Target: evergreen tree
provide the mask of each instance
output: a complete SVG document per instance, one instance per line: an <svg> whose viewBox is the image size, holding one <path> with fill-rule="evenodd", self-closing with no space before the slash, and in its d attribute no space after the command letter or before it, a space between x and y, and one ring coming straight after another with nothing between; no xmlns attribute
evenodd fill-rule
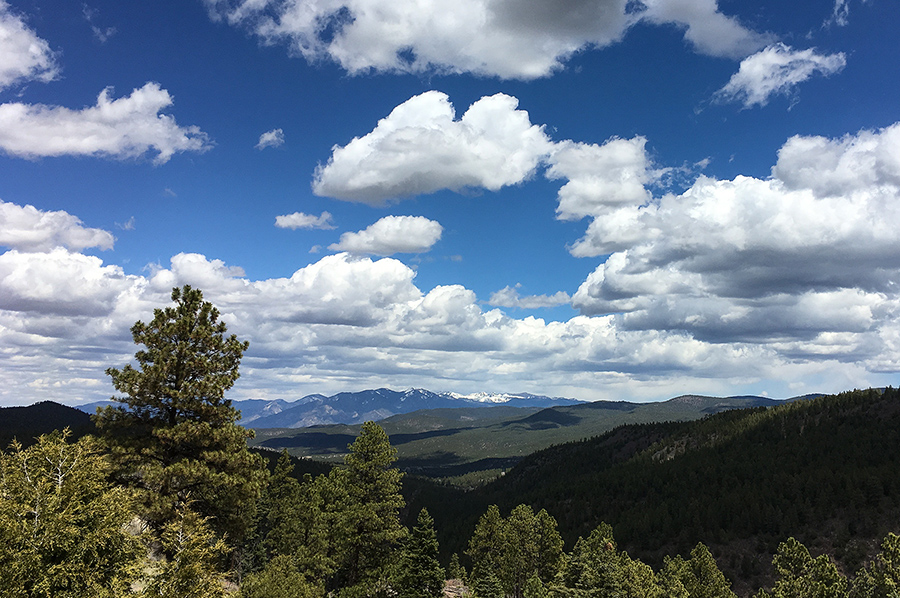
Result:
<svg viewBox="0 0 900 598"><path fill-rule="evenodd" d="M216 539L206 520L186 507L179 507L174 516L165 526L160 536L161 547L166 555L153 572L141 598L224 598L226 594L223 583L224 577L217 569L217 563L228 549L221 539Z"/></svg>
<svg viewBox="0 0 900 598"><path fill-rule="evenodd" d="M660 575L664 587L671 588L678 592L678 583L685 590L690 598L737 598L731 589L731 585L719 568L705 544L699 543L691 552L690 558L685 560L680 556L666 559Z"/></svg>
<svg viewBox="0 0 900 598"><path fill-rule="evenodd" d="M634 593L633 584L629 584L629 569L632 563L627 554L618 551L611 528L607 523L603 523L586 538L579 538L550 591L553 597L642 598L656 594L655 588L639 588L639 593Z"/></svg>
<svg viewBox="0 0 900 598"><path fill-rule="evenodd" d="M406 504L400 492L401 472L392 466L396 458L396 450L390 444L387 434L375 422L364 422L358 438L349 445L350 452L345 459L346 468L331 476L332 490L340 491L343 485L347 498L344 508L338 515L344 520L337 523L345 533L346 546L341 564L334 580L348 595L361 592L365 594L384 586L395 548L406 532L399 520L399 511Z"/></svg>
<svg viewBox="0 0 900 598"><path fill-rule="evenodd" d="M765 594L774 598L842 598L847 595L848 581L841 575L832 561L825 554L813 559L805 546L793 537L780 544L773 561L778 577L771 593Z"/></svg>
<svg viewBox="0 0 900 598"><path fill-rule="evenodd" d="M502 561L501 556L501 548L506 543L504 522L497 505L491 505L478 522L470 539L466 553L472 562L471 578L476 582L492 575L496 577L501 568Z"/></svg>
<svg viewBox="0 0 900 598"><path fill-rule="evenodd" d="M518 505L504 522L504 543L496 548L501 554L502 564L500 568L502 580L506 590L516 598L521 598L527 581L533 574L537 574L542 583L552 581L558 571L563 552L563 542L556 528L556 521L543 509L536 516L530 506Z"/></svg>
<svg viewBox="0 0 900 598"><path fill-rule="evenodd" d="M536 572L529 577L529 578L525 585L523 592L523 598L547 598L548 594L546 587Z"/></svg>
<svg viewBox="0 0 900 598"><path fill-rule="evenodd" d="M438 552L439 548L434 527L434 522L426 509L422 509L418 515L417 522L409 536L405 539L399 562L397 579L394 589L399 598L439 598L443 597L444 573L438 561Z"/></svg>
<svg viewBox="0 0 900 598"><path fill-rule="evenodd" d="M466 572L460 563L458 553L453 553L450 558L450 562L447 569L447 575L448 579L456 579L465 581L466 577Z"/></svg>
<svg viewBox="0 0 900 598"><path fill-rule="evenodd" d="M190 503L220 533L227 533L232 541L239 541L252 521L252 511L265 476L261 459L247 450L246 441L253 433L235 424L241 414L223 396L238 378L238 365L249 343L239 341L234 335L226 337L226 325L218 320L218 310L203 299L201 291L186 286L172 291L174 306L155 310L153 320L148 324L139 321L131 329L134 343L145 346L134 355L138 368L128 365L107 370L115 388L126 396L113 398L123 405L99 410L94 420L109 445L121 480L139 490L143 508L142 514L157 531L174 518L178 507Z"/></svg>
<svg viewBox="0 0 900 598"><path fill-rule="evenodd" d="M262 526L266 531L264 545L268 554L273 555L279 554L286 555L291 554L301 543L304 533L304 529L300 499L301 488L298 480L293 476L294 466L286 449L280 456L263 495L264 509Z"/></svg>
<svg viewBox="0 0 900 598"><path fill-rule="evenodd" d="M663 562L663 566L657 576L658 584L664 596L668 598L690 598L688 592L681 580L689 575L688 565L680 555L675 557L665 556Z"/></svg>
<svg viewBox="0 0 900 598"><path fill-rule="evenodd" d="M492 573L486 573L483 577L477 578L473 586L472 590L474 598L504 598L505 596L500 580Z"/></svg>
<svg viewBox="0 0 900 598"><path fill-rule="evenodd" d="M881 544L882 552L873 559L869 566L861 570L853 581L849 594L850 598L895 598L900 595L900 536L890 532Z"/></svg>
<svg viewBox="0 0 900 598"><path fill-rule="evenodd" d="M124 529L132 516L130 496L121 488L110 488L106 479L109 467L96 442L87 436L72 444L66 442L68 430L39 437L36 444L26 449L14 442L9 453L0 453L0 594L5 598L81 598L85 596L108 598L123 596L128 590L142 556L142 545L137 537Z"/></svg>
<svg viewBox="0 0 900 598"><path fill-rule="evenodd" d="M321 598L324 594L324 589L309 582L307 578L299 569L293 558L289 555L278 555L269 561L263 570L247 576L241 586L240 598Z"/></svg>

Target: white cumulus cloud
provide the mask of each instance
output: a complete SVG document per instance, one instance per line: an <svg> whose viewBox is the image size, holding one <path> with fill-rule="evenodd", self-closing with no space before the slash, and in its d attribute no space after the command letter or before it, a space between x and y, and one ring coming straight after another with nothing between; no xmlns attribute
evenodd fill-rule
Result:
<svg viewBox="0 0 900 598"><path fill-rule="evenodd" d="M276 216L275 226L279 228L298 229L318 229L329 230L335 228L332 219L332 214L324 210L319 216L308 214L301 212L295 212L291 214Z"/></svg>
<svg viewBox="0 0 900 598"><path fill-rule="evenodd" d="M217 0L205 0L212 16L249 29L266 43L287 43L291 49L312 62L327 56L352 74L374 71L415 73L430 72L468 73L524 80L546 76L561 68L572 54L587 49L608 46L621 40L635 23L675 24L685 28L685 38L700 52L717 56L742 57L764 45L768 38L749 30L734 19L721 13L716 0L646 0L636 3L625 0L568 0L560 3L543 0L461 0L450 3L431 0Z"/></svg>
<svg viewBox="0 0 900 598"><path fill-rule="evenodd" d="M331 250L362 254L369 254L388 256L398 253L423 253L429 251L441 237L443 229L439 223L421 216L385 216L362 231L342 233L339 242L328 246Z"/></svg>
<svg viewBox="0 0 900 598"><path fill-rule="evenodd" d="M641 0L646 8L644 19L661 25L672 23L685 28L685 39L692 44L697 51L706 55L740 59L763 47L772 40L772 36L752 31L743 26L736 18L727 16L719 11L716 0Z"/></svg>
<svg viewBox="0 0 900 598"><path fill-rule="evenodd" d="M60 72L53 54L47 41L39 37L33 30L28 27L21 17L13 13L5 0L0 0L0 91L13 85L32 80L47 82L56 78Z"/></svg>
<svg viewBox="0 0 900 598"><path fill-rule="evenodd" d="M0 200L0 245L25 252L35 252L46 251L61 246L76 252L91 247L97 247L104 250L112 248L115 238L110 232L101 229L85 227L80 219L64 211L43 211L29 205L23 206Z"/></svg>
<svg viewBox="0 0 900 598"><path fill-rule="evenodd" d="M893 232L900 217L900 169L896 154L900 123L880 131L865 131L835 141L817 137L794 137L784 144L770 180L741 176L725 181L702 176L682 195L669 194L644 205L621 206L611 218L595 219L572 252L581 255L612 254L582 284L572 301L585 315L620 314L625 329L683 331L695 338L717 342L782 342L784 350L800 355L814 350L803 348L802 343L829 345L828 354L848 360L870 359L884 348L884 336L900 298L894 282L900 278L900 241Z"/></svg>
<svg viewBox="0 0 900 598"><path fill-rule="evenodd" d="M782 43L771 45L747 58L741 62L738 72L733 75L727 84L715 94L714 99L720 102L741 102L745 108L766 105L773 95L789 95L797 85L809 79L817 73L827 77L841 71L846 64L846 56L842 53L825 55L816 53L814 49L796 50Z"/></svg>
<svg viewBox="0 0 900 598"><path fill-rule="evenodd" d="M531 123L526 111L517 110L518 99L502 94L485 97L472 104L460 119L455 120L455 112L446 94L431 90L410 99L398 106L368 134L354 139L344 147L335 146L328 163L316 169L312 190L318 195L378 205L388 200L449 189L457 190L468 187L479 187L493 190L519 183L533 175L543 157L551 150L551 144L542 127Z"/></svg>
<svg viewBox="0 0 900 598"><path fill-rule="evenodd" d="M580 143L568 141L559 143L549 160L550 166L547 172L548 178L564 178L568 180L560 190L557 214L560 219L575 220L588 216L597 217L620 205L640 205L649 200L650 196L645 186L653 177L645 150L646 138L639 136L629 140L614 138L601 145Z"/></svg>
<svg viewBox="0 0 900 598"><path fill-rule="evenodd" d="M156 83L147 83L126 97L111 99L111 88L101 91L95 106L74 110L65 107L14 103L0 104L0 149L13 156L32 158L69 155L84 156L100 156L121 159L138 157L156 151L155 163L166 163L176 152L191 151L206 152L211 146L207 136L197 126L179 127L172 116L159 112L173 103L171 96Z"/></svg>

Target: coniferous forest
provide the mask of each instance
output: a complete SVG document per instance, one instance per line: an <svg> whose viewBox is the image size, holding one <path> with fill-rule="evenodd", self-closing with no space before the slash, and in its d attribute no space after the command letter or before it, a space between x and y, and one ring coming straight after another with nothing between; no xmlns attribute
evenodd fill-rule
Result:
<svg viewBox="0 0 900 598"><path fill-rule="evenodd" d="M64 430L11 442L0 455L0 597L243 597L252 598L396 596L402 598L441 597L447 579L453 593L477 598L612 597L893 597L900 589L900 399L895 389L857 391L771 407L728 411L698 421L623 426L601 436L536 452L494 482L468 492L405 475L395 467L396 453L381 426L367 422L338 468L247 449L250 432L237 424L240 415L224 396L238 378L239 363L248 345L228 333L216 309L188 285L172 292L173 306L157 309L151 322L134 324L135 364L106 370L119 394L118 405L97 411L93 429Z"/></svg>

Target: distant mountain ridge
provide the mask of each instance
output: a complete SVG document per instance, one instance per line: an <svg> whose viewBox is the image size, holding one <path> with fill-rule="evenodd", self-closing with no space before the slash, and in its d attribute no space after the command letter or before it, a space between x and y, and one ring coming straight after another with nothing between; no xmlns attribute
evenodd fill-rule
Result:
<svg viewBox="0 0 900 598"><path fill-rule="evenodd" d="M399 415L421 410L472 407L488 407L500 405L543 408L582 404L583 401L568 398L550 397L528 393L478 393L467 395L449 392L437 393L424 389L415 388L402 391L381 388L354 392L344 392L329 396L318 394L308 395L294 401L279 399L254 399L233 401L233 406L241 411L242 417L239 424L255 428L297 428L322 425L357 424L367 421L379 421L395 415ZM92 414L100 407L117 404L111 401L101 401L75 406L79 410Z"/></svg>
<svg viewBox="0 0 900 598"><path fill-rule="evenodd" d="M582 402L573 399L549 397L525 393L517 394L506 393L502 394L479 393L474 395L463 395L455 393L437 393L423 389L412 389L400 391L382 388L357 392L344 392L328 397L320 395L311 395L293 403L278 413L253 419L244 418L241 422L245 425L252 423L252 428L297 428L323 425L346 424L358 424L367 421L378 421L394 416L422 410L504 405L520 407L545 407L575 405Z"/></svg>

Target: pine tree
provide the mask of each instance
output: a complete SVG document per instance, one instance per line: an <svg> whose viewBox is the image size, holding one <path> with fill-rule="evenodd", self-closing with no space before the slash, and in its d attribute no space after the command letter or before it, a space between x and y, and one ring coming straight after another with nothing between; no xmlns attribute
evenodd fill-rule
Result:
<svg viewBox="0 0 900 598"><path fill-rule="evenodd" d="M536 572L530 576L525 585L523 592L523 598L546 598L548 594L544 584Z"/></svg>
<svg viewBox="0 0 900 598"><path fill-rule="evenodd" d="M450 562L447 569L447 573L448 579L456 579L465 581L466 575L465 569L460 564L458 553L453 553L451 556Z"/></svg>
<svg viewBox="0 0 900 598"><path fill-rule="evenodd" d="M474 598L504 598L505 595L500 581L493 573L489 573L484 576L477 579L473 586L473 592Z"/></svg>
<svg viewBox="0 0 900 598"><path fill-rule="evenodd" d="M167 523L163 529L160 537L162 550L167 555L152 573L141 598L224 598L226 594L223 582L224 576L217 571L217 563L228 549L221 539L216 539L206 520L186 507L179 507L174 518Z"/></svg>
<svg viewBox="0 0 900 598"><path fill-rule="evenodd" d="M71 444L67 443L68 430L40 437L35 445L25 449L15 442L8 453L0 453L0 592L4 598L78 598L85 596L108 598L124 595L134 577L143 553L138 537L125 531L125 526L133 516L130 497L124 489L110 487L106 479L109 467L96 442L88 437Z"/></svg>
<svg viewBox="0 0 900 598"><path fill-rule="evenodd" d="M666 585L680 583L690 598L736 598L731 589L731 585L719 568L705 544L699 543L691 552L689 559L685 560L678 556L673 559L666 559L664 568L659 577L667 579Z"/></svg>
<svg viewBox="0 0 900 598"><path fill-rule="evenodd" d="M780 544L773 561L778 577L770 595L774 598L842 598L846 596L848 585L846 580L827 556L823 555L813 559L805 546L793 537Z"/></svg>
<svg viewBox="0 0 900 598"><path fill-rule="evenodd" d="M307 578L299 569L293 558L288 555L278 555L269 561L263 570L247 576L241 586L240 598L319 598L324 596L324 589L309 582Z"/></svg>
<svg viewBox="0 0 900 598"><path fill-rule="evenodd" d="M265 503L264 527L267 531L264 543L268 555L289 555L300 545L304 533L302 515L300 505L300 483L293 475L294 466L286 450L280 456L264 494Z"/></svg>
<svg viewBox="0 0 900 598"><path fill-rule="evenodd" d="M556 521L543 508L536 516L530 506L518 505L504 522L504 543L496 548L501 554L502 564L500 568L502 580L506 589L516 598L521 598L527 581L532 574L537 574L541 581L545 583L551 581L558 571L563 552L563 542L556 528Z"/></svg>
<svg viewBox="0 0 900 598"><path fill-rule="evenodd" d="M346 507L338 514L342 521L336 523L346 532L346 546L341 565L334 580L347 594L368 593L374 588L381 588L385 584L395 548L406 532L399 520L399 511L406 504L400 492L401 472L392 466L396 458L396 450L390 444L388 436L380 426L370 421L363 424L360 434L349 446L350 453L345 459L346 468L331 476L336 492L343 484L347 496Z"/></svg>
<svg viewBox="0 0 900 598"><path fill-rule="evenodd" d="M470 539L466 553L471 560L472 565L471 576L474 582L484 579L492 575L496 577L502 566L501 548L506 543L504 522L497 505L491 505L478 522Z"/></svg>
<svg viewBox="0 0 900 598"><path fill-rule="evenodd" d="M218 310L203 299L201 291L186 286L172 291L174 306L155 310L153 320L148 324L139 321L131 329L134 343L145 346L134 355L138 368L128 364L121 369L111 368L107 370L115 388L126 396L113 398L123 405L99 410L94 420L110 448L121 481L137 489L143 505L143 515L156 531L174 519L178 507L190 503L221 534L226 532L232 542L239 541L252 521L252 509L266 475L261 459L247 450L246 441L253 433L235 424L241 414L223 396L238 378L238 365L249 343L239 341L234 335L226 337L226 325L218 320Z"/></svg>
<svg viewBox="0 0 900 598"><path fill-rule="evenodd" d="M900 536L890 532L881 544L882 552L873 559L869 566L861 570L853 581L849 594L851 598L894 598L900 594Z"/></svg>
<svg viewBox="0 0 900 598"><path fill-rule="evenodd" d="M341 555L345 552L346 537L346 522L338 514L348 505L345 483L335 484L334 479L324 475L314 480L307 474L301 484L293 475L294 467L287 452L282 452L264 495L265 508L261 527L265 533L263 545L269 558L289 557L299 572L323 587L326 580L334 573Z"/></svg>
<svg viewBox="0 0 900 598"><path fill-rule="evenodd" d="M419 513L416 524L404 542L398 569L399 573L394 588L399 598L439 598L443 595L444 573L438 561L439 546L434 528L434 521L424 507Z"/></svg>

